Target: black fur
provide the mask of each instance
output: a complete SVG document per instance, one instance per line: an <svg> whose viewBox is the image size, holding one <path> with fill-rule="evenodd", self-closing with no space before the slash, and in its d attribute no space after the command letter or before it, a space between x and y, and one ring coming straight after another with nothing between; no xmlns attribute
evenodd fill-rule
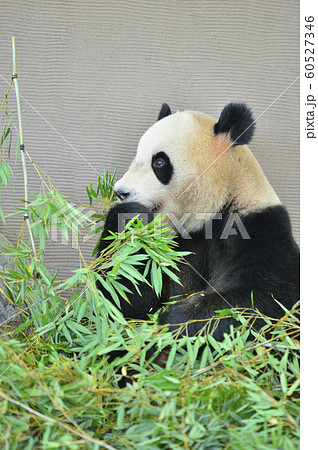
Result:
<svg viewBox="0 0 318 450"><path fill-rule="evenodd" d="M158 117L158 121L172 114L170 107L165 103L163 103L160 111Z"/></svg>
<svg viewBox="0 0 318 450"><path fill-rule="evenodd" d="M234 146L237 145L243 145L248 144L253 136L255 125L251 110L243 103L231 103L225 106L221 114L219 120L214 126L214 131L215 135L222 133L228 133Z"/></svg>
<svg viewBox="0 0 318 450"><path fill-rule="evenodd" d="M154 172L157 178L165 185L169 183L172 177L173 173L173 167L167 154L166 153L161 151L153 156L151 165ZM156 162L161 159L164 163L161 167L156 167Z"/></svg>
<svg viewBox="0 0 318 450"><path fill-rule="evenodd" d="M212 239L207 241L203 230L191 235L192 239L177 238L180 251L196 251L186 258L191 266L181 265L179 274L183 288L165 277L163 295L159 300L152 289L148 285L139 286L142 290L142 298L136 292L130 297L131 305L122 300L122 313L127 317L146 319L151 307L152 313L171 297L182 294L184 297L193 294L190 298L182 300L168 307L160 317L160 323L169 325L171 331L180 328L181 334L195 335L203 330L207 332L213 330L214 337L218 340L223 340L223 334L229 332L231 324L237 324L233 318L218 320L217 310L234 307L246 308L250 311L252 306L270 317L279 318L284 315L283 309L275 302L274 297L289 310L299 299L299 250L293 238L288 214L284 206L275 206L256 213L252 213L240 218L250 238L244 240L241 234L229 235L227 239L222 239L222 233L230 216L229 208L222 210L222 219L213 221ZM150 220L152 213L139 203L123 203L111 209L106 220L103 236L107 236L109 228L116 232L116 214L126 209L130 213L147 212ZM105 247L105 241L101 240L100 251ZM262 324L257 322L253 326L257 328ZM133 290L130 284L125 280L126 285ZM185 327L181 325L194 320ZM253 305L251 298L253 291Z"/></svg>
<svg viewBox="0 0 318 450"><path fill-rule="evenodd" d="M99 256L110 243L110 241L103 239L110 235L109 231L116 232L122 232L126 223L134 217L138 215L144 224L150 223L154 219L154 214L144 206L136 202L118 204L111 208L107 216L103 231L99 245ZM120 299L121 309L124 316L128 318L147 320L149 319L148 314L157 311L161 305L161 300L155 295L150 287L146 284L140 284L139 288L142 296L139 295L130 281L126 279L121 279L120 282L130 289L133 293L130 297L131 304L122 298ZM112 299L101 283L97 281L96 285L111 302L115 305L114 301ZM107 276L107 274L103 272L102 276Z"/></svg>
<svg viewBox="0 0 318 450"><path fill-rule="evenodd" d="M150 222L154 219L154 214L147 208L139 203L135 202L126 202L117 204L109 210L101 238L99 246L99 253L105 248L109 245L109 241L105 241L103 238L107 237L109 235L109 231L118 232L122 232L124 229L128 221L139 215L145 225Z"/></svg>
<svg viewBox="0 0 318 450"><path fill-rule="evenodd" d="M235 307L251 309L252 305L251 295L253 291L253 306L261 312L273 318L280 318L285 314L282 308L275 302L274 298L289 310L299 299L299 250L292 236L290 222L286 209L282 206L275 206L242 218L242 222L251 239L243 239L241 235L231 235L225 240L221 239L221 234L230 214L225 210L222 221L215 221L213 229L213 238L208 246L201 233L197 233L196 239L197 255L192 260L191 264L199 273L211 271L207 279L210 284L204 291L203 296L198 294L169 307L160 318L160 324L180 324L196 319L208 319L204 321L190 323L183 332L193 336L207 326L211 329L218 324L213 336L218 340L222 340L224 333L229 332L230 324L235 324L234 319L223 319L218 323L216 311L222 309ZM185 250L189 248L189 243L180 238L180 250ZM195 292L196 285L188 286L188 292ZM174 285L169 294L175 295ZM216 317L212 322L207 322L211 317ZM181 282L186 282L183 278L181 271ZM254 328L258 328L258 324L254 324Z"/></svg>

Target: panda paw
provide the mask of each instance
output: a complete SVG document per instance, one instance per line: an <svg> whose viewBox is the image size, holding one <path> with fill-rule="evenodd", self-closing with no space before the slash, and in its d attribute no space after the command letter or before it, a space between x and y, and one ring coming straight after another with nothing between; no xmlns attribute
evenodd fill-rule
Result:
<svg viewBox="0 0 318 450"><path fill-rule="evenodd" d="M109 211L105 223L104 230L115 232L122 232L128 222L136 216L139 215L139 217L145 225L152 221L154 219L154 215L148 208L141 204L137 202L128 202L126 203L120 203L112 207Z"/></svg>
<svg viewBox="0 0 318 450"><path fill-rule="evenodd" d="M178 335L194 336L204 334L212 334L216 340L223 340L223 332L229 332L231 324L235 324L233 318L221 319L215 311L223 309L228 306L216 293L197 293L189 298L178 302L168 307L166 311L159 316L159 325L167 325L170 331L174 332Z"/></svg>
<svg viewBox="0 0 318 450"><path fill-rule="evenodd" d="M201 297L194 296L193 298L182 300L168 307L159 317L159 325L169 325L169 331L176 332L179 334L193 336L200 332L207 323L207 314L209 315L208 310L204 311L203 316L200 312L201 306ZM214 314L212 313L210 317Z"/></svg>

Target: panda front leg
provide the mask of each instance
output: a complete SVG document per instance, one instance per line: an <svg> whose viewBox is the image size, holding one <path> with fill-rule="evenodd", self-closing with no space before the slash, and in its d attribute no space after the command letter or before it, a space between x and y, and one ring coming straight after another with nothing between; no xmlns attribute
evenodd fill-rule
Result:
<svg viewBox="0 0 318 450"><path fill-rule="evenodd" d="M251 298L251 292L247 291L243 292L225 292L223 295L216 292L206 292L194 295L187 299L179 301L174 304L169 306L159 317L159 324L168 326L170 331L175 332L177 336L182 335L193 336L201 334L212 334L217 341L223 341L225 333L230 334L231 324L235 327L239 326L241 322L232 317L221 316L215 311L234 308L244 308L244 316L250 317L250 327L257 331L266 324L263 320L257 317L257 313L252 309Z"/></svg>
<svg viewBox="0 0 318 450"><path fill-rule="evenodd" d="M157 297L153 289L147 283L142 283L138 285L141 295L136 290L132 283L125 278L121 278L120 283L126 286L132 293L128 295L130 303L122 298L120 300L121 310L125 318L149 320L148 313L154 314L161 307L161 299ZM145 226L154 219L154 214L147 208L141 204L136 202L119 203L111 208L108 213L99 245L99 256L108 245L109 247L110 241L105 239L112 232L122 232L127 222L138 215ZM106 298L112 301L109 297L109 293L105 290L102 284L98 280L97 288L102 291ZM143 274L144 266L135 266ZM107 276L107 273L102 273L102 276Z"/></svg>

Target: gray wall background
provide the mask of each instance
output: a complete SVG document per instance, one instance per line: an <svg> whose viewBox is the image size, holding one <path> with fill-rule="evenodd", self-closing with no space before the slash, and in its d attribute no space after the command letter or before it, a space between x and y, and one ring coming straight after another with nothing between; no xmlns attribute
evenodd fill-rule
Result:
<svg viewBox="0 0 318 450"><path fill-rule="evenodd" d="M20 90L23 97L22 105L25 145L34 160L52 179L55 185L77 206L87 203L85 184L96 183L97 174L105 169L112 172L117 165L120 176L126 171L134 155L139 138L156 119L162 102L168 102L172 110L195 109L217 116L229 101L245 101L252 109L257 120L255 136L250 146L282 201L290 211L295 238L299 237L299 80L299 2L294 0L244 1L229 0L221 1L208 0L188 1L165 0L159 1L90 0L78 1L21 1L13 0L0 6L0 100L4 97L12 72L11 36L16 36ZM61 278L80 265L78 252L69 245L63 245L59 242L48 242L46 262L52 270L62 265ZM1 203L8 214L23 196L23 182L20 161L14 168L15 182L11 193L4 191ZM15 243L21 226L21 218L8 220L6 230L1 223L0 230ZM34 193L40 190L39 177L29 164L29 190ZM85 256L89 257L94 244L92 239L82 245ZM9 105L15 109L15 94L11 91Z"/></svg>

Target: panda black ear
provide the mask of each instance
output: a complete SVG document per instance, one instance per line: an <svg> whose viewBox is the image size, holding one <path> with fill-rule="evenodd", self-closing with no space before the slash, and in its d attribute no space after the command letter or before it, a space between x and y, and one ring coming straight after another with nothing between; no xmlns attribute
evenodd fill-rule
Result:
<svg viewBox="0 0 318 450"><path fill-rule="evenodd" d="M163 103L160 111L158 117L158 121L172 114L170 107L165 103Z"/></svg>
<svg viewBox="0 0 318 450"><path fill-rule="evenodd" d="M221 114L219 120L214 126L214 131L215 135L223 133L228 133L234 146L237 145L244 145L249 143L254 133L255 125L251 110L243 103L231 103L225 106Z"/></svg>

